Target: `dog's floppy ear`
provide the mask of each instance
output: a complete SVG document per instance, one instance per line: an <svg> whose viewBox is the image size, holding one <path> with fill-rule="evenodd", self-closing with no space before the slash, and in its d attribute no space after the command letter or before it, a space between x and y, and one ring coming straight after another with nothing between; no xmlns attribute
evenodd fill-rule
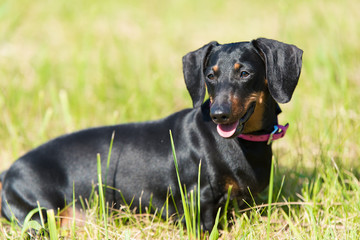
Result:
<svg viewBox="0 0 360 240"><path fill-rule="evenodd" d="M302 57L303 51L295 46L287 44L274 40L267 39L263 38L259 38L252 41L253 46L258 50L263 59L265 63L266 69L266 78L268 82L270 93L275 100L280 103L285 103L289 102L291 98L297 84L300 75L302 64Z"/></svg>
<svg viewBox="0 0 360 240"><path fill-rule="evenodd" d="M183 72L185 80L186 86L192 99L193 103L193 107L199 107L203 103L206 91L205 84L204 73L203 73L205 66L207 57L211 51L212 47L219 45L218 43L214 41L207 44L201 48L187 54L182 58L183 64Z"/></svg>

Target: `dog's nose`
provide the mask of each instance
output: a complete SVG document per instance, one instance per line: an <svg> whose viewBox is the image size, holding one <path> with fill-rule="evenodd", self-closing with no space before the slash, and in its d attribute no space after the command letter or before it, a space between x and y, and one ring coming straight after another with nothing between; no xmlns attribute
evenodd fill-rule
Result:
<svg viewBox="0 0 360 240"><path fill-rule="evenodd" d="M213 121L218 124L224 124L228 123L229 120L231 115L231 111L229 106L212 106L210 110L210 115Z"/></svg>

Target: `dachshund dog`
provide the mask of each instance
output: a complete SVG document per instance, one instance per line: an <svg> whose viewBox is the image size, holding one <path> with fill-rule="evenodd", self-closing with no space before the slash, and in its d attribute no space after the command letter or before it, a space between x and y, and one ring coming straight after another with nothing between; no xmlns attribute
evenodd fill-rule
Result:
<svg viewBox="0 0 360 240"><path fill-rule="evenodd" d="M183 71L186 85L193 102L193 108L180 111L160 120L140 123L132 123L87 129L58 137L30 151L13 163L11 167L0 175L2 189L1 198L1 215L8 219L15 218L21 226L29 212L37 206L37 200L42 208L58 210L62 209L75 198L89 198L94 186L98 181L97 166L97 153L102 156L102 181L110 187L105 190L106 202L118 209L124 202L132 202L132 207L145 209L150 203L153 209L161 209L171 192L173 201L169 200L168 214L182 214L183 210L170 139L169 129L172 133L178 161L178 170L181 181L189 192L197 186L199 164L201 160L200 189L200 199L201 225L204 230L211 230L214 225L217 210L226 203L226 199L250 200L250 196L260 192L268 185L272 158L271 142L283 136L287 127L278 126L277 116L281 111L278 104L290 101L300 76L303 51L295 46L274 40L260 38L252 41L226 44L211 42L197 50L189 53L183 57ZM109 153L109 146L113 132L114 136L109 168L106 159ZM210 98L204 102L206 89ZM80 209L81 205L78 200L74 207ZM228 197L228 190L231 185L231 193ZM39 220L39 214L32 219Z"/></svg>

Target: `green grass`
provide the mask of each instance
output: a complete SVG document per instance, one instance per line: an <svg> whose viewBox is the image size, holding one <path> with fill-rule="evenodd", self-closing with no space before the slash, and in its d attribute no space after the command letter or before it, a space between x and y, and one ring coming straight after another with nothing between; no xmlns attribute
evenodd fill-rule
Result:
<svg viewBox="0 0 360 240"><path fill-rule="evenodd" d="M275 239L354 239L360 234L358 217L360 213L360 76L360 17L358 13L360 2L356 0L280 1L222 1L218 0L210 1L109 0L105 1L83 0L72 1L2 0L0 7L0 169L6 169L20 155L55 136L86 127L161 118L175 111L191 106L191 101L183 82L181 60L183 55L215 39L221 43L248 40L262 36L295 44L304 50L303 68L299 84L291 102L282 106L281 123L290 122L288 134L273 145L275 158L272 195L266 190L255 200L257 206L233 217L233 226L220 231L221 238L252 239L266 238ZM100 239L107 233L110 239L188 238L188 233L170 220L165 221L146 213L138 216L124 206L123 212L99 217L100 200L96 194L92 203L84 200L84 204L90 206L85 225L66 230L60 230L55 226L57 233L67 238ZM0 238L17 239L21 234L21 229L2 220L0 224Z"/></svg>

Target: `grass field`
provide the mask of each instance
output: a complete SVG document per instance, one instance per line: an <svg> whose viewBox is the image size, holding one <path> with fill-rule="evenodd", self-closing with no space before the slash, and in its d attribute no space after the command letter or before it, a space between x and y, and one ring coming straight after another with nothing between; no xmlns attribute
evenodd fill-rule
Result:
<svg viewBox="0 0 360 240"><path fill-rule="evenodd" d="M291 102L282 106L281 123L290 122L290 127L287 136L273 145L275 168L272 207L260 205L268 202L268 189L261 194L257 203L258 207L236 216L233 226L220 231L222 239L356 239L360 234L360 21L358 0L253 1L157 0L107 0L103 1L87 0L68 1L2 0L0 6L0 168L4 170L17 158L30 149L58 135L87 127L161 118L178 110L192 106L183 81L181 56L213 40L221 43L250 40L259 37L267 37L294 44L304 50L302 75ZM95 200L93 206L88 212L89 219L85 226L67 230L55 229L56 234L75 239L103 239L106 233L110 239L187 239L190 235L180 227L147 214L135 215L126 210L116 216L109 217L106 230L104 220L96 216L99 204ZM0 224L0 239L16 239L20 236L21 228L2 220Z"/></svg>

